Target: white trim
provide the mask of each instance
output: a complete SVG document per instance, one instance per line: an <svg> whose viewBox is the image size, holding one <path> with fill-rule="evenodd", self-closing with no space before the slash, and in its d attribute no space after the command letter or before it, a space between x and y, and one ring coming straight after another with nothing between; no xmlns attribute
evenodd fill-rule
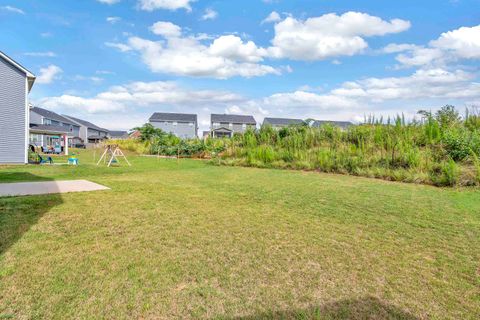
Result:
<svg viewBox="0 0 480 320"><path fill-rule="evenodd" d="M25 73L28 78L34 79L37 78L33 74L11 58L1 51L0 52L0 57L1 57L18 69L24 73ZM28 86L28 81L27 83L27 88Z"/></svg>
<svg viewBox="0 0 480 320"><path fill-rule="evenodd" d="M24 150L25 154L24 163L28 165L28 156L29 136L30 135L29 128L29 118L30 110L28 101L28 97L29 87L28 78L25 78L25 141Z"/></svg>

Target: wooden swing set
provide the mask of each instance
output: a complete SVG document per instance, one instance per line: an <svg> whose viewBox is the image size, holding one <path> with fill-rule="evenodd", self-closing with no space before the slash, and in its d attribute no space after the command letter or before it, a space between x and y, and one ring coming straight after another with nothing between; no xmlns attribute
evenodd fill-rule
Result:
<svg viewBox="0 0 480 320"><path fill-rule="evenodd" d="M123 157L123 158L130 167L131 165L122 151L119 147L118 145L114 144L110 145L105 145L105 150L97 163L97 167L102 161L102 159L105 165L106 163L108 168L109 167L114 163L118 163L120 162L118 158L119 157ZM107 162L107 158L109 158L108 161L108 165Z"/></svg>

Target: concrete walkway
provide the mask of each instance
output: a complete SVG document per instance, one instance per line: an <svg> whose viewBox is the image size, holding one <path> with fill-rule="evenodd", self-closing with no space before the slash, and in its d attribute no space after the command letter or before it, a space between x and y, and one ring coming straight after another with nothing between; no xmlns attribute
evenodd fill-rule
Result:
<svg viewBox="0 0 480 320"><path fill-rule="evenodd" d="M102 190L109 190L110 188L85 180L69 180L65 181L57 181L35 182L6 183L0 183L0 197L7 196L16 196L33 195L48 194L61 193L78 192Z"/></svg>

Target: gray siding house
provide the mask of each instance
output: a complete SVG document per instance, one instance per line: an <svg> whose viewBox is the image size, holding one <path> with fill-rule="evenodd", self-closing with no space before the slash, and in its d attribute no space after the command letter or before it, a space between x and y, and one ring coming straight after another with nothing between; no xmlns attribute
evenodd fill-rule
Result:
<svg viewBox="0 0 480 320"><path fill-rule="evenodd" d="M301 125L305 123L303 120L299 119L280 118L276 118L266 117L263 122L263 126L267 125L277 129L286 127L294 125Z"/></svg>
<svg viewBox="0 0 480 320"><path fill-rule="evenodd" d="M122 140L129 139L130 137L127 131L119 131L109 130L109 134L108 135L109 139L113 139Z"/></svg>
<svg viewBox="0 0 480 320"><path fill-rule="evenodd" d="M109 130L100 127L88 121L84 120L74 117L66 115L62 116L70 120L80 126L79 132L79 136L85 144L90 146L98 143L104 140L108 139Z"/></svg>
<svg viewBox="0 0 480 320"><path fill-rule="evenodd" d="M38 107L34 107L30 109L30 143L39 146L43 146L43 147L55 145L64 145L62 139L58 134L66 135L68 140L69 146L79 142L80 138L79 137L80 126L69 119L54 112Z"/></svg>
<svg viewBox="0 0 480 320"><path fill-rule="evenodd" d="M0 164L24 164L28 162L29 122L29 108L28 95L35 81L35 76L30 72L5 54L0 51L0 149Z"/></svg>
<svg viewBox="0 0 480 320"><path fill-rule="evenodd" d="M320 127L324 125L330 125L338 127L342 129L346 129L349 127L355 125L351 122L345 121L337 121L319 120L315 120L309 125L312 127Z"/></svg>
<svg viewBox="0 0 480 320"><path fill-rule="evenodd" d="M253 116L249 115L238 115L216 114L211 114L211 137L232 137L236 133L243 133L249 129L256 129L256 122Z"/></svg>
<svg viewBox="0 0 480 320"><path fill-rule="evenodd" d="M149 119L149 123L154 127L163 130L164 132L171 133L180 138L197 138L198 123L196 114L167 113L154 113Z"/></svg>

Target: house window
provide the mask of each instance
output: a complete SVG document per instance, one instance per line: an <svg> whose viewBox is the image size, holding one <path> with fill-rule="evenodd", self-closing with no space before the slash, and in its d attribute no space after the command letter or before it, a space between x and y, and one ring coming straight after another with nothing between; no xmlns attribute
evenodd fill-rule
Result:
<svg viewBox="0 0 480 320"><path fill-rule="evenodd" d="M215 123L214 121L213 126L220 126L220 123L216 122Z"/></svg>
<svg viewBox="0 0 480 320"><path fill-rule="evenodd" d="M51 123L52 123L50 119L48 119L44 118L43 120L43 124L46 125L51 125Z"/></svg>
<svg viewBox="0 0 480 320"><path fill-rule="evenodd" d="M193 122L188 122L190 123L187 125L192 126L195 124Z"/></svg>
<svg viewBox="0 0 480 320"><path fill-rule="evenodd" d="M173 122L173 126L177 126L177 122Z"/></svg>
<svg viewBox="0 0 480 320"><path fill-rule="evenodd" d="M233 123L229 123L229 127L232 128L233 127Z"/></svg>
<svg viewBox="0 0 480 320"><path fill-rule="evenodd" d="M242 129L246 129L247 127L247 125L246 124L242 124Z"/></svg>

